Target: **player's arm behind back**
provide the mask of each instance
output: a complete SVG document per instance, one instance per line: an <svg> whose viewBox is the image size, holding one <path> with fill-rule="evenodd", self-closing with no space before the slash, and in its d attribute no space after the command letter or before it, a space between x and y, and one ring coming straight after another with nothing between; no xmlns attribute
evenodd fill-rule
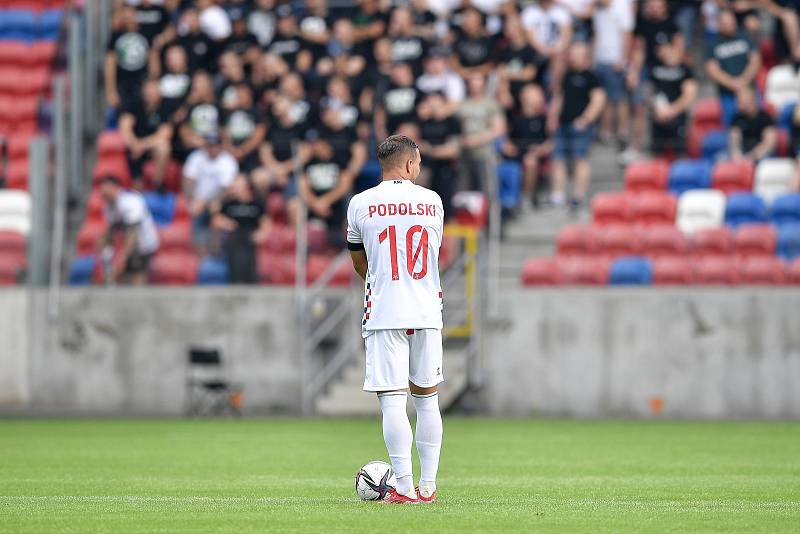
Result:
<svg viewBox="0 0 800 534"><path fill-rule="evenodd" d="M368 261L361 234L361 230L358 225L357 214L357 204L356 197L353 197L349 203L347 215L347 245L351 255L351 259L355 270L363 280L365 280L368 268Z"/></svg>

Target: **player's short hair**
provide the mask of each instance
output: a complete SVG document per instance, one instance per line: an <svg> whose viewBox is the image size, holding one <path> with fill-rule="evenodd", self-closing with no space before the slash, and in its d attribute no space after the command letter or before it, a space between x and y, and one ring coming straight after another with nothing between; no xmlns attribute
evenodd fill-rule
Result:
<svg viewBox="0 0 800 534"><path fill-rule="evenodd" d="M419 147L410 137L403 135L392 135L385 139L377 148L377 157L381 166L383 169L402 166L407 159L412 159L416 155L416 151Z"/></svg>

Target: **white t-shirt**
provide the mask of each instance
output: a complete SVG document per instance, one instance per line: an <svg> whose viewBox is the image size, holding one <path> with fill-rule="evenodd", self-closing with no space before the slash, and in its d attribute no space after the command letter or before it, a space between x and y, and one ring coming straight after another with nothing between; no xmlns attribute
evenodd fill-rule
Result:
<svg viewBox="0 0 800 534"><path fill-rule="evenodd" d="M135 228L137 232L137 251L141 254L149 254L154 252L158 249L159 241L155 224L143 197L140 193L132 191L122 191L118 197L115 205L108 207L106 211L106 218L111 226L120 225L126 228Z"/></svg>
<svg viewBox="0 0 800 534"><path fill-rule="evenodd" d="M185 163L183 171L184 176L195 181L194 197L206 202L218 196L221 191L231 185L237 175L239 168L237 160L230 154L223 151L213 160L204 149L199 149L192 152Z"/></svg>
<svg viewBox="0 0 800 534"><path fill-rule="evenodd" d="M634 22L634 15L633 0L611 0L608 6L596 8L593 15L593 24L595 32L595 43L594 48L596 64L615 65L622 62L625 56L625 47L624 34L633 30Z"/></svg>
<svg viewBox="0 0 800 534"><path fill-rule="evenodd" d="M443 93L448 101L459 103L464 100L466 92L464 81L460 76L450 70L440 75L424 74L417 80L417 88L424 93L429 93L438 91Z"/></svg>
<svg viewBox="0 0 800 534"><path fill-rule="evenodd" d="M562 28L571 24L572 18L568 10L562 6L554 4L545 10L538 5L533 5L524 9L521 14L521 22L523 27L528 30L533 31L539 41L548 46L553 46L558 43L561 35Z"/></svg>
<svg viewBox="0 0 800 534"><path fill-rule="evenodd" d="M443 232L443 207L439 194L406 180L385 180L378 185L353 197L350 202L347 216L348 222L347 241L352 244L363 244L368 260L368 271L365 284L365 302L362 330L442 328L442 296L438 265L438 258Z"/></svg>

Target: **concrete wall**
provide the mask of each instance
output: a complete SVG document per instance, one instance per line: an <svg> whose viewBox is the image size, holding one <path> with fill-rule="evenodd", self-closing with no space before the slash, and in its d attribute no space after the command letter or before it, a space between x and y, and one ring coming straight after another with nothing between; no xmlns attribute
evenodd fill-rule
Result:
<svg viewBox="0 0 800 534"><path fill-rule="evenodd" d="M513 319L513 327L493 334L485 363L487 380L484 398L490 413L509 415L543 414L589 417L612 416L651 416L705 418L800 417L800 292L795 289L654 289L521 290L509 296L505 308Z"/></svg>
<svg viewBox="0 0 800 534"><path fill-rule="evenodd" d="M503 308L511 321L508 327L491 332L486 341L482 403L488 413L500 415L709 417L800 417L800 291L785 289L602 289L520 290L505 296ZM0 293L0 412L14 411L13 405L25 402L23 413L138 414L178 415L185 408L186 350L190 344L221 346L232 377L245 385L245 410L251 414L298 413L302 372L294 344L295 309L292 289L256 288L128 289L68 289L63 292L58 320L26 333L28 311L42 317L47 295L11 288Z"/></svg>

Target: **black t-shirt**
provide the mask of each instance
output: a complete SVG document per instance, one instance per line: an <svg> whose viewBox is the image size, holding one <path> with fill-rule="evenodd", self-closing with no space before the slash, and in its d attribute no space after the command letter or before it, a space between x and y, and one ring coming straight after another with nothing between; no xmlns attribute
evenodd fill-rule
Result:
<svg viewBox="0 0 800 534"><path fill-rule="evenodd" d="M202 136L218 133L220 118L220 110L215 104L207 103L201 103L190 106L188 110L185 122L193 131Z"/></svg>
<svg viewBox="0 0 800 534"><path fill-rule="evenodd" d="M279 55L292 69L295 64L297 56L303 48L303 42L297 35L286 35L276 31L272 41L268 47L267 52Z"/></svg>
<svg viewBox="0 0 800 534"><path fill-rule="evenodd" d="M150 49L150 41L143 33L132 32L115 32L111 37L107 51L116 53L117 65L117 83L122 86L141 83L147 77L148 56Z"/></svg>
<svg viewBox="0 0 800 534"><path fill-rule="evenodd" d="M679 99L682 93L682 86L685 81L692 79L691 73L685 65L681 64L673 66L666 65L661 62L657 62L651 70L650 78L652 82L655 95L664 95L668 102L672 103Z"/></svg>
<svg viewBox="0 0 800 534"><path fill-rule="evenodd" d="M225 50L233 52L240 56L244 54L253 47L258 47L259 43L256 36L248 31L241 35L237 35L233 33L229 36L225 43Z"/></svg>
<svg viewBox="0 0 800 534"><path fill-rule="evenodd" d="M226 112L223 117L223 123L226 130L230 136L232 143L237 146L247 141L253 134L258 126L262 121L261 117L255 109L237 109Z"/></svg>
<svg viewBox="0 0 800 534"><path fill-rule="evenodd" d="M270 124L267 131L266 138L267 142L271 145L273 155L278 161L283 162L290 160L292 157L292 145L293 141L298 140L302 135L300 130L296 125L286 126L277 120L273 120Z"/></svg>
<svg viewBox="0 0 800 534"><path fill-rule="evenodd" d="M345 163L345 167L352 157L352 146L357 140L357 134L354 128L345 127L337 130L335 130L323 124L318 131L319 137L329 142L334 150L335 154L334 158Z"/></svg>
<svg viewBox="0 0 800 534"><path fill-rule="evenodd" d="M308 178L310 188L317 194L323 194L335 188L339 181L341 172L346 166L347 162L342 160L342 156L335 153L332 157L326 160L316 157L312 158L306 165L305 169L305 173Z"/></svg>
<svg viewBox="0 0 800 534"><path fill-rule="evenodd" d="M383 21L386 26L388 26L389 15L382 11L377 11L373 13L366 13L360 5L353 12L351 19L356 28L363 28L377 21ZM368 63L374 62L373 49L375 39L366 39L356 44L356 54L365 57Z"/></svg>
<svg viewBox="0 0 800 534"><path fill-rule="evenodd" d="M429 45L422 37L414 36L409 37L403 37L392 39L392 61L406 63L410 64L415 76L419 76L423 71L423 59L427 56Z"/></svg>
<svg viewBox="0 0 800 534"><path fill-rule="evenodd" d="M419 91L414 87L403 87L391 84L383 95L382 100L387 119L387 130L391 133L395 131L399 125L405 122L414 122L416 115L416 108L419 96Z"/></svg>
<svg viewBox="0 0 800 534"><path fill-rule="evenodd" d="M750 117L738 111L734 116L732 126L740 129L742 134L742 148L743 152L747 152L751 150L761 142L763 133L765 129L774 125L772 118L764 110L759 110L755 117Z"/></svg>
<svg viewBox="0 0 800 534"><path fill-rule="evenodd" d="M460 135L461 131L461 123L455 116L450 116L443 119L437 119L433 118L420 122L420 135L422 139L431 145L436 146L446 143L448 139ZM451 163L453 160L426 157L425 161L431 164Z"/></svg>
<svg viewBox="0 0 800 534"><path fill-rule="evenodd" d="M177 45L184 49L187 55L187 60L188 70L191 72L201 69L212 71L216 71L217 47L204 33L182 35L163 48L165 50L173 45ZM164 62L162 56L162 63Z"/></svg>
<svg viewBox="0 0 800 534"><path fill-rule="evenodd" d="M524 116L520 114L514 113L509 118L510 129L509 136L512 142L520 152L520 158L532 146L537 146L543 143L547 140L546 122L547 120L545 114L539 114L531 116Z"/></svg>
<svg viewBox="0 0 800 534"><path fill-rule="evenodd" d="M152 39L163 32L166 28L169 22L169 14L163 6L157 5L144 6L140 5L136 7L136 16L139 27L139 32L146 36L152 43Z"/></svg>
<svg viewBox="0 0 800 534"><path fill-rule="evenodd" d="M243 202L238 200L230 199L223 202L219 212L232 219L237 223L237 227L232 233L232 237L238 240L249 241L252 234L259 228L261 219L266 213L265 207L260 201L256 200L248 202Z"/></svg>
<svg viewBox="0 0 800 534"><path fill-rule="evenodd" d="M562 81L563 101L559 119L561 125L565 125L569 124L582 114L589 105L592 90L600 87L599 79L591 70L581 71L568 70L564 76Z"/></svg>
<svg viewBox="0 0 800 534"><path fill-rule="evenodd" d="M323 17L309 14L301 18L298 24L302 34L308 35L309 34L313 35L322 33L328 30L332 25L332 20L328 17ZM327 55L327 47L326 43L318 43L302 38L304 48L310 51L315 62L321 58Z"/></svg>
<svg viewBox="0 0 800 534"><path fill-rule="evenodd" d="M671 43L674 36L678 33L678 29L675 23L669 18L660 21L656 21L642 17L636 22L635 35L643 38L645 42L645 47L646 53L645 62L646 66L651 67L655 64L657 60L656 51L658 46Z"/></svg>
<svg viewBox="0 0 800 534"><path fill-rule="evenodd" d="M159 80L159 86L163 107L169 116L175 113L183 104L189 92L191 84L191 77L186 73L177 73L165 72Z"/></svg>
<svg viewBox="0 0 800 534"><path fill-rule="evenodd" d="M149 136L155 133L162 124L167 122L169 115L166 113L163 104L154 109L149 109L141 102L137 102L124 112L131 114L134 118L134 123L133 130L136 137L141 138Z"/></svg>
<svg viewBox="0 0 800 534"><path fill-rule="evenodd" d="M469 37L463 36L456 41L454 48L460 62L463 67L475 67L483 65L492 61L493 40L489 37Z"/></svg>
<svg viewBox="0 0 800 534"><path fill-rule="evenodd" d="M499 56L499 62L504 65L509 72L516 73L530 66L537 67L537 72L533 82L542 85L544 72L547 60L528 44L520 48L515 48L510 45L501 52ZM512 94L517 94L523 85L531 82L511 81L511 88Z"/></svg>

